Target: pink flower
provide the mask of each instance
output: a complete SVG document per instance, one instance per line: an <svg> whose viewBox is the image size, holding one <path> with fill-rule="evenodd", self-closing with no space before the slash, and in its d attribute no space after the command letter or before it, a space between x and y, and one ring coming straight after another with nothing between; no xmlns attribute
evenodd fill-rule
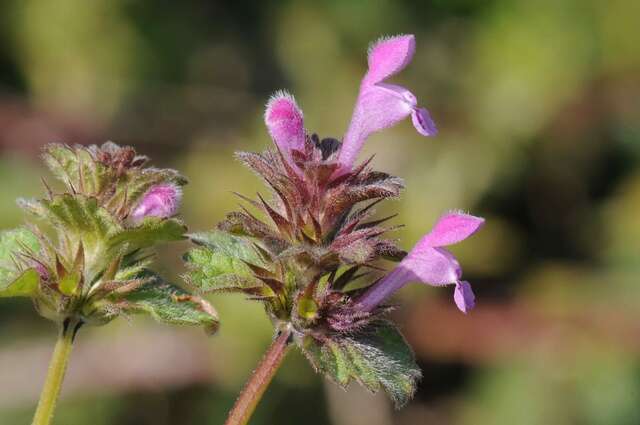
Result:
<svg viewBox="0 0 640 425"><path fill-rule="evenodd" d="M296 150L303 151L305 142L305 132L302 112L296 103L292 95L284 91L279 91L274 94L267 104L265 114L265 123L274 142L287 160L291 162L291 150Z"/></svg>
<svg viewBox="0 0 640 425"><path fill-rule="evenodd" d="M436 135L437 130L427 110L417 106L417 99L410 91L403 87L383 82L404 69L412 59L415 51L415 37L411 35L401 35L393 37L380 39L369 48L368 63L368 71L362 80L358 97L350 124L344 136L338 159L341 165L339 174L351 169L366 139L373 133L392 126L410 116L417 131L424 136ZM265 115L265 123L273 140L286 159L291 163L291 150L303 150L306 136L302 112L290 94L280 90L271 98L267 105Z"/></svg>
<svg viewBox="0 0 640 425"><path fill-rule="evenodd" d="M454 255L442 247L457 243L467 238L479 230L485 219L457 212L451 212L440 218L430 233L423 237L393 271L372 286L360 297L356 301L356 306L361 310L370 311L403 286L412 281L417 281L434 286L455 285L454 300L458 308L465 313L475 306L475 298L469 283L461 280L462 270Z"/></svg>
<svg viewBox="0 0 640 425"><path fill-rule="evenodd" d="M425 136L435 135L437 130L427 110L417 106L417 99L410 91L400 86L384 83L385 80L398 73L406 67L412 59L415 52L415 37L411 35L401 35L389 38L382 38L369 48L368 63L369 68L361 83L360 90L350 125L344 137L339 160L345 170L351 168L367 137L373 133L392 126L411 115L414 126L419 133Z"/></svg>
<svg viewBox="0 0 640 425"><path fill-rule="evenodd" d="M134 209L131 216L134 222L139 222L146 217L152 216L164 218L169 217L175 214L179 206L182 194L181 190L178 186L171 184L159 184L148 190L139 203Z"/></svg>

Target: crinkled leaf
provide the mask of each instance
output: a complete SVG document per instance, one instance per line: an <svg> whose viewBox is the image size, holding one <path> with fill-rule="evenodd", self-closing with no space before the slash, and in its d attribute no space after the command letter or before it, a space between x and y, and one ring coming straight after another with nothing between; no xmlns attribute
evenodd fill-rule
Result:
<svg viewBox="0 0 640 425"><path fill-rule="evenodd" d="M78 246L82 243L86 264L91 265L91 269L86 273L89 281L111 260L110 256L105 254L104 248L109 237L121 229L119 222L105 209L99 206L96 198L77 194L67 194L54 195L54 198L35 201L23 201L21 205L44 220L49 221L54 225L61 238L68 241L70 247Z"/></svg>
<svg viewBox="0 0 640 425"><path fill-rule="evenodd" d="M130 228L123 229L113 234L109 239L107 244L110 250L118 250L124 243L128 244L128 250L131 251L138 249L146 248L158 243L182 240L187 227L179 220L174 218L167 219L158 217L147 217L138 226Z"/></svg>
<svg viewBox="0 0 640 425"><path fill-rule="evenodd" d="M190 271L185 275L185 279L193 286L198 289L205 292L214 291L241 291L253 288L258 288L264 285L253 275L250 268L238 258L233 257L222 251L213 250L206 247L199 247L192 250L185 255L185 260Z"/></svg>
<svg viewBox="0 0 640 425"><path fill-rule="evenodd" d="M39 282L39 275L35 269L27 269L16 277L0 284L0 297L30 297L37 291Z"/></svg>
<svg viewBox="0 0 640 425"><path fill-rule="evenodd" d="M244 239L225 232L216 230L210 232L191 234L188 236L194 243L208 247L212 250L222 252L227 256L253 264L258 264L261 262L259 256L251 244Z"/></svg>
<svg viewBox="0 0 640 425"><path fill-rule="evenodd" d="M117 230L120 226L113 216L106 210L100 207L96 198L86 196L77 194L66 194L55 195L53 199L37 200L20 200L21 205L29 211L44 219L50 219L55 224L64 228L65 232L80 233L86 235L90 235L90 239L104 239L111 233Z"/></svg>
<svg viewBox="0 0 640 425"><path fill-rule="evenodd" d="M26 228L22 227L19 228L0 232L0 267L5 269L13 267L13 260L17 254L25 249L37 253L40 249L40 243L38 238L33 232Z"/></svg>
<svg viewBox="0 0 640 425"><path fill-rule="evenodd" d="M251 245L243 239L221 231L189 235L193 242L204 246L193 249L184 256L190 270L185 276L186 280L192 285L202 291L241 291L250 290L255 293L254 288L260 288L264 286L255 276L248 264L259 265L261 262L257 253ZM266 289L259 294L265 296L270 294Z"/></svg>
<svg viewBox="0 0 640 425"><path fill-rule="evenodd" d="M30 296L37 288L39 281L39 277L36 271L32 269L24 271L18 267L16 260L21 253L38 253L40 249L39 239L34 233L23 227L12 230L0 232L0 297L25 296Z"/></svg>
<svg viewBox="0 0 640 425"><path fill-rule="evenodd" d="M402 406L415 394L416 382L421 376L421 372L415 362L413 352L395 326L389 322L379 321L372 324L357 334L346 337L334 337L322 342L310 337L305 340L303 350L316 369L340 385L346 387L353 378L374 393L383 387L398 408Z"/></svg>
<svg viewBox="0 0 640 425"><path fill-rule="evenodd" d="M54 176L65 183L69 182L71 176L76 177L77 175L77 158L74 151L71 147L61 144L51 144L46 146L43 156L43 160Z"/></svg>
<svg viewBox="0 0 640 425"><path fill-rule="evenodd" d="M46 147L43 157L45 162L53 174L73 191L77 191L86 194L95 195L101 193L108 185L115 176L113 170L96 160L90 151L86 148L82 146L71 147L66 145L58 144L51 144Z"/></svg>
<svg viewBox="0 0 640 425"><path fill-rule="evenodd" d="M137 277L147 269L151 265L153 257L146 257L142 259L137 259L132 261L125 265L121 265L119 269L116 273L114 277L115 280L122 281L135 279Z"/></svg>
<svg viewBox="0 0 640 425"><path fill-rule="evenodd" d="M206 300L190 294L176 286L162 281L158 276L147 274L151 276L148 282L139 288L125 295L121 300L125 302L124 311L132 313L148 313L157 320L164 323L176 325L202 325L208 332L213 333L217 330L218 324L217 314L213 308Z"/></svg>

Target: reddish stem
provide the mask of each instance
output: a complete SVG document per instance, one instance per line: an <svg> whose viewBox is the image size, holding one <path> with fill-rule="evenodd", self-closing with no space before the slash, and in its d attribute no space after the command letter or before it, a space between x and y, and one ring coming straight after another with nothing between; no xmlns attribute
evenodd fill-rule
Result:
<svg viewBox="0 0 640 425"><path fill-rule="evenodd" d="M251 417L263 395L280 366L290 344L291 332L289 329L280 332L264 355L260 363L246 383L235 404L230 412L225 425L246 425Z"/></svg>

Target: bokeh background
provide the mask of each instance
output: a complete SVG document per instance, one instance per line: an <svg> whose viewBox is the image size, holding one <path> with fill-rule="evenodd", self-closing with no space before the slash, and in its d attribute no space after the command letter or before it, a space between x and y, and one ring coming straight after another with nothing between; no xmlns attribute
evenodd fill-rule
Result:
<svg viewBox="0 0 640 425"><path fill-rule="evenodd" d="M441 131L437 138L421 139L408 121L369 140L364 154L376 152L375 167L404 177L408 187L400 201L387 203L380 214L398 211L402 245L408 249L444 210L460 208L488 218L482 232L454 249L477 293L478 308L466 317L456 310L449 290L412 285L397 296L403 307L395 317L414 348L425 375L414 400L402 411L394 411L384 396L372 396L354 386L346 393L315 374L299 353L291 354L259 407L252 424L402 425L407 424L574 424L640 424L640 28L640 4L635 0L475 0L270 1L2 0L0 10L0 227L16 226L24 219L13 200L42 194L40 176L47 175L37 158L45 142L98 143L108 140L133 145L160 165L178 168L190 178L181 212L193 230L211 229L237 203L231 190L251 195L261 188L258 180L231 157L235 150L262 150L271 142L262 124L263 106L271 92L284 87L293 92L304 110L307 127L323 136L341 136L347 125L365 66L366 45L383 34L416 33L418 45L414 62L395 80L411 89L430 110ZM223 320L220 334L207 340L198 329L170 329L143 318L121 319L103 328L83 329L74 351L56 422L61 425L163 425L221 424L240 387L270 341L271 327L260 306L233 296L211 296ZM54 340L54 326L37 316L27 301L2 300L0 307L0 424L29 424ZM186 243L161 249L157 267L179 281Z"/></svg>

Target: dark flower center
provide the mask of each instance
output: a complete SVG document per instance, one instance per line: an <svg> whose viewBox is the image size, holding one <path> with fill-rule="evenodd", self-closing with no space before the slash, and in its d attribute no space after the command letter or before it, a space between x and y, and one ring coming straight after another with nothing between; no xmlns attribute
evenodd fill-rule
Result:
<svg viewBox="0 0 640 425"><path fill-rule="evenodd" d="M314 133L311 136L311 140L317 148L321 150L322 156L323 161L328 159L331 155L339 150L341 146L341 142L337 139L329 137L327 138L319 139L318 135Z"/></svg>

